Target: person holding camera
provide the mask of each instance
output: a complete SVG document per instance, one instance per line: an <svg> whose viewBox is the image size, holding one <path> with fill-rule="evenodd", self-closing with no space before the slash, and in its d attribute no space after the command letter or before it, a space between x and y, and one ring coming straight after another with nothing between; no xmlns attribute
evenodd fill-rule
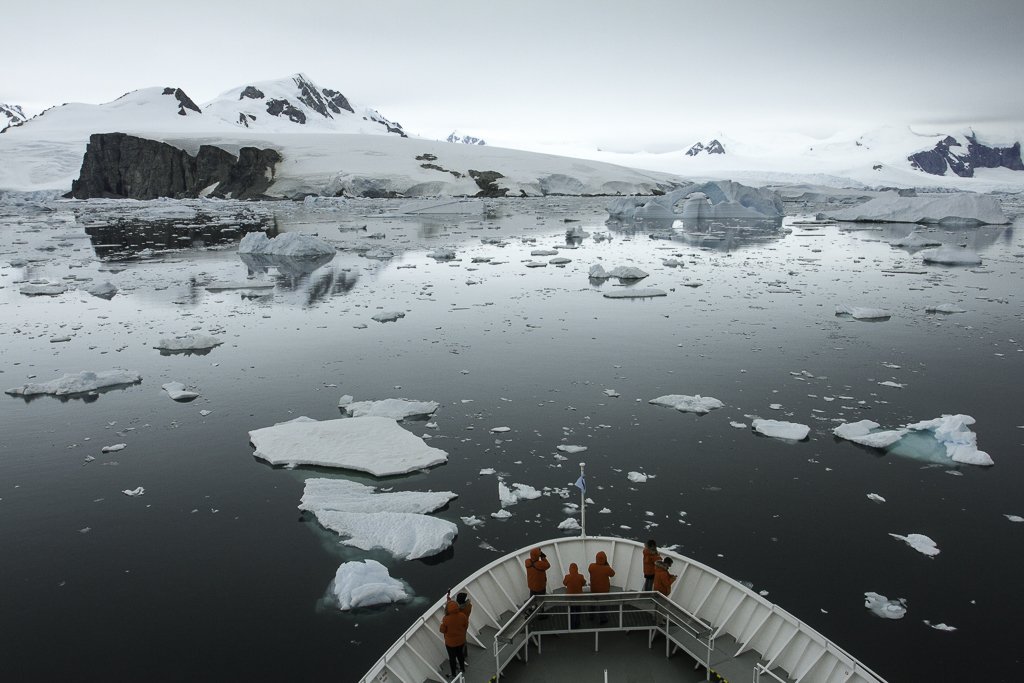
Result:
<svg viewBox="0 0 1024 683"><path fill-rule="evenodd" d="M538 548L533 548L530 552L530 557L525 562L527 577L527 585L531 596L542 595L546 593L547 578L546 573L550 566L545 554Z"/></svg>

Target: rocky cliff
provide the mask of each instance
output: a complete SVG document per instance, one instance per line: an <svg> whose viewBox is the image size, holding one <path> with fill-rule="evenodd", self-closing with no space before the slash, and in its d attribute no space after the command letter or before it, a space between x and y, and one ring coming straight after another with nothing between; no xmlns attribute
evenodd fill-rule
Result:
<svg viewBox="0 0 1024 683"><path fill-rule="evenodd" d="M1024 170L1024 164L1021 157L1021 146L1019 142L1007 147L990 147L977 142L976 135L966 135L966 148L956 137L948 136L938 142L933 149L915 153L907 157L913 168L935 175L945 175L948 168L959 177L973 177L975 168L996 168L1003 167L1013 170Z"/></svg>
<svg viewBox="0 0 1024 683"><path fill-rule="evenodd" d="M78 179L73 182L71 191L67 196L79 199L108 198L152 199L160 197L181 198L205 196L245 199L262 197L273 181L275 165L281 160L280 154L274 149L241 148L237 157L218 147L202 145L195 156L165 143L120 133L105 133L91 135Z"/></svg>

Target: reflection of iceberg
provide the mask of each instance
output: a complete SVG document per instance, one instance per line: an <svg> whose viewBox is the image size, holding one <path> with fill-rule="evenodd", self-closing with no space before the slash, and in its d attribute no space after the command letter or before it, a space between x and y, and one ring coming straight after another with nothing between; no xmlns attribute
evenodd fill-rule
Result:
<svg viewBox="0 0 1024 683"><path fill-rule="evenodd" d="M282 275L296 278L308 275L333 259L335 254L323 254L312 257L299 257L278 255L243 253L239 252L239 256L249 269L250 275L258 273L266 273L270 267L276 268Z"/></svg>
<svg viewBox="0 0 1024 683"><path fill-rule="evenodd" d="M700 184L694 183L657 197L624 197L614 199L607 207L610 216L621 220L678 219L692 220L715 219L781 219L785 212L782 197L772 190L751 187L730 181L712 181Z"/></svg>

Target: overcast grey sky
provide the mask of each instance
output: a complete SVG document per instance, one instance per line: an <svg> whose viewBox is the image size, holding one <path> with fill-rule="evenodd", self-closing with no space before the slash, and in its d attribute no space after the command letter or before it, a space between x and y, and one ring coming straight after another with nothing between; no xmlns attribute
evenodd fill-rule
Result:
<svg viewBox="0 0 1024 683"><path fill-rule="evenodd" d="M734 0L730 2L647 0L640 2L529 0L371 1L47 0L43 2L5 2L0 20L0 42L4 51L0 100L34 110L68 101L101 103L140 87L175 85L201 103L234 86L304 72L320 86L338 89L355 102L370 105L419 135L442 136L453 129L505 141L567 142L621 149L664 147L699 132L779 128L826 134L840 128L892 123L1024 121L1024 0Z"/></svg>

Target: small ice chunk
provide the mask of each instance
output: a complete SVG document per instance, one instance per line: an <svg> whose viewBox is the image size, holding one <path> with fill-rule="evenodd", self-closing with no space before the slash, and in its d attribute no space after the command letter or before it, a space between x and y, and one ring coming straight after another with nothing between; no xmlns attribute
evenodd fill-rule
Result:
<svg viewBox="0 0 1024 683"><path fill-rule="evenodd" d="M329 588L329 592L341 611L345 611L361 607L392 603L408 599L410 595L402 581L392 578L384 565L371 559L360 561L346 562L340 565Z"/></svg>
<svg viewBox="0 0 1024 683"><path fill-rule="evenodd" d="M906 599L902 598L890 600L886 596L873 592L865 592L865 607L877 616L888 619L901 619L907 614Z"/></svg>
<svg viewBox="0 0 1024 683"><path fill-rule="evenodd" d="M1003 514L1010 522L1019 523L1024 522L1024 517L1018 515L1010 514Z"/></svg>
<svg viewBox="0 0 1024 683"><path fill-rule="evenodd" d="M386 417L400 421L409 417L424 417L433 414L439 407L439 403L432 401L419 401L400 398L393 398L375 401L343 402L346 398L352 398L345 395L339 402L339 406L348 414L354 417L372 416L381 417Z"/></svg>
<svg viewBox="0 0 1024 683"><path fill-rule="evenodd" d="M891 318L891 312L886 309L866 307L852 307L845 305L837 305L835 311L835 315L849 315L854 318L860 320L883 320Z"/></svg>
<svg viewBox="0 0 1024 683"><path fill-rule="evenodd" d="M932 249L928 249L920 252L923 262L927 264L956 265L980 265L983 261L978 253L970 249L948 246L949 245Z"/></svg>
<svg viewBox="0 0 1024 683"><path fill-rule="evenodd" d="M649 288L630 288L628 289L621 289L603 293L603 297L611 299L629 299L646 298L663 297L668 295L664 290Z"/></svg>
<svg viewBox="0 0 1024 683"><path fill-rule="evenodd" d="M193 335L185 335L171 339L161 339L152 347L164 351L188 351L207 350L223 344L223 341L208 335L195 334Z"/></svg>
<svg viewBox="0 0 1024 683"><path fill-rule="evenodd" d="M786 440L790 440L799 441L807 438L810 430L809 426L801 424L789 422L764 419L753 419L752 426L754 430L766 436Z"/></svg>
<svg viewBox="0 0 1024 683"><path fill-rule="evenodd" d="M401 318L405 318L405 313L400 311L389 311L376 314L370 318L373 320L381 323L394 322Z"/></svg>
<svg viewBox="0 0 1024 683"><path fill-rule="evenodd" d="M98 372L86 371L74 374L66 374L58 379L42 383L32 383L6 390L6 394L18 396L29 396L47 394L58 396L72 395L85 393L108 387L136 384L142 381L142 376L139 372L120 370L111 370Z"/></svg>
<svg viewBox="0 0 1024 683"><path fill-rule="evenodd" d="M730 421L729 423L731 427L733 427L739 429L744 429L748 426L744 423L735 421Z"/></svg>
<svg viewBox="0 0 1024 683"><path fill-rule="evenodd" d="M891 537L904 541L908 545L919 552L928 556L933 557L941 553L935 542L929 537L922 534L912 533L902 536L897 534L889 533Z"/></svg>
<svg viewBox="0 0 1024 683"><path fill-rule="evenodd" d="M585 451L589 448L585 446L573 445L559 445L556 450L569 454L573 454Z"/></svg>
<svg viewBox="0 0 1024 683"><path fill-rule="evenodd" d="M940 304L928 306L925 309L927 313L940 313L947 314L962 313L966 312L966 309L960 308L954 304L950 304Z"/></svg>
<svg viewBox="0 0 1024 683"><path fill-rule="evenodd" d="M933 624L928 620L923 620L923 623L936 630L951 632L958 630L956 627L948 625L944 623Z"/></svg>
<svg viewBox="0 0 1024 683"><path fill-rule="evenodd" d="M575 517L569 517L564 520L558 524L557 528L561 530L576 531L581 529L579 522Z"/></svg>
<svg viewBox="0 0 1024 683"><path fill-rule="evenodd" d="M866 497L870 500L879 503L885 503L886 499L880 495L875 493L869 493Z"/></svg>
<svg viewBox="0 0 1024 683"><path fill-rule="evenodd" d="M456 258L456 253L453 248L443 247L438 247L426 255L431 258L438 260L452 260Z"/></svg>
<svg viewBox="0 0 1024 683"><path fill-rule="evenodd" d="M495 433L505 433L512 430L507 426L499 426L497 427L490 428L490 432Z"/></svg>
<svg viewBox="0 0 1024 683"><path fill-rule="evenodd" d="M180 402L188 402L200 396L198 392L186 390L184 384L180 382L167 382L160 387L169 395L172 400Z"/></svg>
<svg viewBox="0 0 1024 683"><path fill-rule="evenodd" d="M606 279L610 277L601 264L596 264L591 266L588 273L589 277L593 279Z"/></svg>
<svg viewBox="0 0 1024 683"><path fill-rule="evenodd" d="M101 283L96 283L85 290L90 294L96 297L109 300L113 298L117 293L119 291L117 287L108 281Z"/></svg>
<svg viewBox="0 0 1024 683"><path fill-rule="evenodd" d="M513 514L506 509L502 509L496 512L490 514L491 517L497 519L502 520L510 518Z"/></svg>
<svg viewBox="0 0 1024 683"><path fill-rule="evenodd" d="M333 245L322 238L307 233L297 232L282 233L273 238L269 238L264 232L252 232L247 234L239 241L238 254L261 254L277 256L289 256L295 258L309 258L324 255L333 255L336 251Z"/></svg>
<svg viewBox="0 0 1024 683"><path fill-rule="evenodd" d="M120 443L107 446L101 447L101 453L108 453L117 452L122 450L127 447L127 443Z"/></svg>
<svg viewBox="0 0 1024 683"><path fill-rule="evenodd" d="M541 497L541 492L535 488L526 484L518 483L514 483L510 486L506 485L503 480L498 480L498 490L501 507L506 507L517 504L521 500L526 500L535 499Z"/></svg>
<svg viewBox="0 0 1024 683"><path fill-rule="evenodd" d="M493 468L483 468L477 473L481 476L490 475L496 474L496 470Z"/></svg>
<svg viewBox="0 0 1024 683"><path fill-rule="evenodd" d="M666 395L650 400L648 403L673 408L681 412L691 412L699 414L705 414L714 409L720 408L724 406L724 402L712 397L703 397L699 395Z"/></svg>
<svg viewBox="0 0 1024 683"><path fill-rule="evenodd" d="M877 383L881 386L896 388L905 388L906 384L902 383L898 383L893 381L888 380Z"/></svg>
<svg viewBox="0 0 1024 683"><path fill-rule="evenodd" d="M536 250L532 250L530 253L531 256L556 256L559 252L553 249L538 249Z"/></svg>
<svg viewBox="0 0 1024 683"><path fill-rule="evenodd" d="M616 398L620 396L619 392L618 392L613 389L605 389L603 392L606 396Z"/></svg>
<svg viewBox="0 0 1024 683"><path fill-rule="evenodd" d="M310 478L305 481L303 494L298 509L311 512L316 515L328 511L355 512L397 512L413 514L426 514L440 509L458 496L452 491L398 491L378 492L374 487L343 479L323 478Z"/></svg>
<svg viewBox="0 0 1024 683"><path fill-rule="evenodd" d="M51 283L29 283L22 286L20 290L21 294L29 296L57 296L69 290L66 284L60 283Z"/></svg>
<svg viewBox="0 0 1024 683"><path fill-rule="evenodd" d="M627 475L628 480L634 483L646 483L649 477L648 475L635 471L630 471Z"/></svg>
<svg viewBox="0 0 1024 683"><path fill-rule="evenodd" d="M649 274L637 267L631 266L618 266L608 273L608 277L613 277L622 280L637 280L645 278L649 276Z"/></svg>
<svg viewBox="0 0 1024 683"><path fill-rule="evenodd" d="M145 491L144 487L140 486L134 489L127 489L122 491L123 494L131 497L135 497L143 495Z"/></svg>
<svg viewBox="0 0 1024 683"><path fill-rule="evenodd" d="M483 525L486 522L475 515L474 516L462 517L460 518L464 525L472 528Z"/></svg>

